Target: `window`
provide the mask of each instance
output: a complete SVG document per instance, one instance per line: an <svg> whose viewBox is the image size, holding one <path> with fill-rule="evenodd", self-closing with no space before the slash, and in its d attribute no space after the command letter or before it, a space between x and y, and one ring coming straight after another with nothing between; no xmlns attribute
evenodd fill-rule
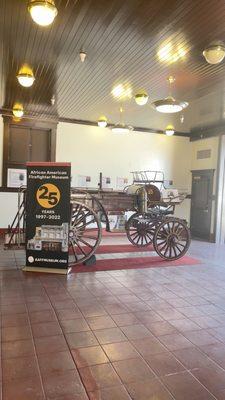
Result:
<svg viewBox="0 0 225 400"><path fill-rule="evenodd" d="M20 169L24 169L27 161L41 162L51 161L55 161L55 148L56 124L52 125L47 125L46 123L35 121L24 122L23 120L18 125L11 120L4 118L4 145L3 168L3 186L8 187L8 171L12 172Z"/></svg>

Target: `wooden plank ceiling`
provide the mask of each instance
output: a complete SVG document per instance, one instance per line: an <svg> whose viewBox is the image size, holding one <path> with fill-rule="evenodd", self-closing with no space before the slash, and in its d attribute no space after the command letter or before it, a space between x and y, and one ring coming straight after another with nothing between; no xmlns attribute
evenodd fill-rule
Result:
<svg viewBox="0 0 225 400"><path fill-rule="evenodd" d="M225 0L219 0L169 0L55 0L59 15L50 27L40 27L33 22L27 10L27 0L1 0L0 23L1 44L0 49L0 88L1 92L0 107L10 111L15 101L22 102L26 113L32 115L96 121L101 114L105 114L113 123L117 122L119 103L112 97L111 90L116 85L122 83L131 87L134 93L140 88L147 89L151 100L144 108L138 107L132 98L124 102L126 122L135 126L152 127L151 120L156 112L150 108L150 102L168 95L168 86L165 78L172 73L176 78L173 94L179 99L191 101L201 94L224 86L225 70L224 62L217 66L211 66L206 63L201 52L212 40L225 40ZM33 67L36 80L32 88L27 89L20 86L16 79L16 72L25 61ZM169 44L175 53L178 49L184 50L185 56L176 62L166 62L159 59L159 51ZM87 53L87 60L82 64L78 54L82 47ZM55 106L51 104L52 95L55 99Z"/></svg>

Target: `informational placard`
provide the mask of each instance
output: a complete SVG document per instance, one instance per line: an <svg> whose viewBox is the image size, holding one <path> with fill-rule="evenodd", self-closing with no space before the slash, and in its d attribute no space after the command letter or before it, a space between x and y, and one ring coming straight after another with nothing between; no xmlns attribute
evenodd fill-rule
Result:
<svg viewBox="0 0 225 400"><path fill-rule="evenodd" d="M64 269L68 268L69 242L70 202L70 184L71 166L67 163L27 163L27 187L26 210L26 267L31 267Z"/></svg>
<svg viewBox="0 0 225 400"><path fill-rule="evenodd" d="M123 190L128 184L128 178L118 177L117 176L116 184L116 188L119 190Z"/></svg>
<svg viewBox="0 0 225 400"><path fill-rule="evenodd" d="M78 178L78 187L83 188L89 188L91 185L91 176L79 175Z"/></svg>
<svg viewBox="0 0 225 400"><path fill-rule="evenodd" d="M26 185L26 177L27 179L26 173L26 169L20 169L8 168L7 173L7 187L14 188L18 188Z"/></svg>
<svg viewBox="0 0 225 400"><path fill-rule="evenodd" d="M111 178L109 177L104 177L103 175L102 180L102 187L103 189L107 189L111 188Z"/></svg>

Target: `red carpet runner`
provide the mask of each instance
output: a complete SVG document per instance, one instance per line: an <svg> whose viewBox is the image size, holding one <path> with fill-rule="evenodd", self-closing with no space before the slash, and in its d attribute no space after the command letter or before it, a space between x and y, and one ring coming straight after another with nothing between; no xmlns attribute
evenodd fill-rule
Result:
<svg viewBox="0 0 225 400"><path fill-rule="evenodd" d="M160 267L177 266L192 265L201 264L200 260L188 256L184 256L183 258L173 261L166 261L162 259L157 255L156 256L146 257L141 257L117 259L113 259L97 260L96 265L90 266L79 265L72 268L72 272L75 273L87 272L104 271L127 269L155 268Z"/></svg>
<svg viewBox="0 0 225 400"><path fill-rule="evenodd" d="M131 244L127 244L123 245L100 245L97 249L96 254L104 254L119 253L123 253L144 252L150 252L154 251L153 245L152 245L145 247L141 247L135 246Z"/></svg>

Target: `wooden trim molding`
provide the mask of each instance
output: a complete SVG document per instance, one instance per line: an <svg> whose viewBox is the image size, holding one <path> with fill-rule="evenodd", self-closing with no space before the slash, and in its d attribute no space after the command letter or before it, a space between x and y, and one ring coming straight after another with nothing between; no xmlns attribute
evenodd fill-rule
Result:
<svg viewBox="0 0 225 400"><path fill-rule="evenodd" d="M92 126L98 126L97 122L86 120L75 119L65 118L59 118L59 122L69 123L74 124ZM160 134L164 134L166 133L162 130L152 128L138 127L134 126L133 129L134 131L141 132L151 133ZM177 136L190 137L190 132L185 132L175 131L174 135ZM110 127L114 126L114 124L109 124L107 125L110 129Z"/></svg>

